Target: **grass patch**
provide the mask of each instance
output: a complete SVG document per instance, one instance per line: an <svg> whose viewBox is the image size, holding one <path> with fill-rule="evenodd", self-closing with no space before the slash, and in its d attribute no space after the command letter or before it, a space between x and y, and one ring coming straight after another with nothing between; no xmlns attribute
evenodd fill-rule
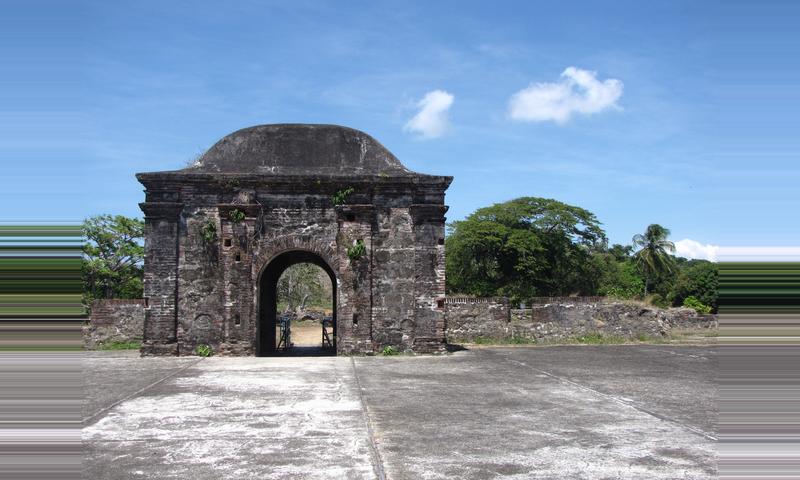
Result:
<svg viewBox="0 0 800 480"><path fill-rule="evenodd" d="M575 337L576 342L580 344L596 345L619 344L625 343L630 340L622 336L614 335L608 335L608 336L598 333L589 333L581 336Z"/></svg>
<svg viewBox="0 0 800 480"><path fill-rule="evenodd" d="M536 339L516 336L508 338L495 338L479 336L474 338L471 342L455 342L458 343L470 343L478 345L512 345L535 344L537 343Z"/></svg>
<svg viewBox="0 0 800 480"><path fill-rule="evenodd" d="M141 347L141 342L121 342L115 341L113 342L101 343L97 345L97 350L139 350Z"/></svg>
<svg viewBox="0 0 800 480"><path fill-rule="evenodd" d="M620 335L608 335L597 332L590 332L579 336L556 338L543 338L538 339L522 337L498 338L479 336L469 341L459 340L450 341L455 344L493 345L606 345L641 344L681 344L704 343L718 336L717 329L674 329L665 336L640 333L631 337Z"/></svg>
<svg viewBox="0 0 800 480"><path fill-rule="evenodd" d="M709 341L709 340L718 338L719 333L717 329L671 329L668 335L669 342L678 343L685 343Z"/></svg>

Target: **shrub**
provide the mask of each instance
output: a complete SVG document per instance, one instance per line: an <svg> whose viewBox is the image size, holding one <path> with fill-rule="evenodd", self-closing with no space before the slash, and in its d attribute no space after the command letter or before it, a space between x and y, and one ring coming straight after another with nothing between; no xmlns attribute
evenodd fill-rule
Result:
<svg viewBox="0 0 800 480"><path fill-rule="evenodd" d="M204 241L209 244L215 242L217 239L217 231L216 224L213 219L208 219L202 226L200 230L201 235Z"/></svg>
<svg viewBox="0 0 800 480"><path fill-rule="evenodd" d="M195 352L198 356L205 357L209 357L213 354L213 350L212 347L206 344L201 344L196 346Z"/></svg>
<svg viewBox="0 0 800 480"><path fill-rule="evenodd" d="M381 355L386 356L390 356L399 355L399 350L393 346L385 346L381 351Z"/></svg>
<svg viewBox="0 0 800 480"><path fill-rule="evenodd" d="M694 309L697 313L702 314L710 314L713 308L707 305L706 305L699 300L694 296L690 296L685 298L683 302L683 306Z"/></svg>
<svg viewBox="0 0 800 480"><path fill-rule="evenodd" d="M656 306L660 308L669 308L670 304L667 299L665 299L660 293L655 293L647 297L646 302L652 305Z"/></svg>
<svg viewBox="0 0 800 480"><path fill-rule="evenodd" d="M234 209L230 211L229 216L230 220L235 224L237 224L245 219L246 216L244 212L238 209Z"/></svg>
<svg viewBox="0 0 800 480"><path fill-rule="evenodd" d="M351 260L357 260L366 254L366 247L362 239L358 239L353 246L348 248L347 251L348 258Z"/></svg>
<svg viewBox="0 0 800 480"><path fill-rule="evenodd" d="M341 205L345 203L350 195L354 192L354 187L348 187L338 191L332 196L332 201L334 205Z"/></svg>

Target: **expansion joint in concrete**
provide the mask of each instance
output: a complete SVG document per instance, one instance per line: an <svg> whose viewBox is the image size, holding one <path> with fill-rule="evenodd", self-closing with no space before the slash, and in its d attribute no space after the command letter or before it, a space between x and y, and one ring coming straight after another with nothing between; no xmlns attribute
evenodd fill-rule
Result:
<svg viewBox="0 0 800 480"><path fill-rule="evenodd" d="M158 380L155 381L115 402L101 409L89 416L83 419L83 425L85 426L92 422L101 415L109 411L118 405L130 399L135 397L152 388L196 365L205 358L201 358L196 361L189 364L177 370L172 372Z"/></svg>
<svg viewBox="0 0 800 480"><path fill-rule="evenodd" d="M387 480L382 459L373 426L363 394L363 390L361 386L354 357L350 358L354 376L355 383L365 422L369 438L373 461L373 467L377 480Z"/></svg>

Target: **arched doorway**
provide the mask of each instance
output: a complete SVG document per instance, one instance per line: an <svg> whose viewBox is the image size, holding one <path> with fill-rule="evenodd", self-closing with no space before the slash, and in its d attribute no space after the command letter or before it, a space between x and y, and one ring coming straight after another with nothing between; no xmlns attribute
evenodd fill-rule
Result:
<svg viewBox="0 0 800 480"><path fill-rule="evenodd" d="M332 296L332 336L333 347L327 350L319 349L309 350L310 353L321 355L327 354L331 355L335 354L335 347L337 324L336 318L337 310L337 282L335 272L322 257L315 253L303 250L292 250L281 253L270 261L263 269L258 284L259 311L257 352L259 356L269 356L277 354L278 340L276 336L276 330L278 322L278 283L285 270L293 265L301 263L310 263L320 267L330 276Z"/></svg>

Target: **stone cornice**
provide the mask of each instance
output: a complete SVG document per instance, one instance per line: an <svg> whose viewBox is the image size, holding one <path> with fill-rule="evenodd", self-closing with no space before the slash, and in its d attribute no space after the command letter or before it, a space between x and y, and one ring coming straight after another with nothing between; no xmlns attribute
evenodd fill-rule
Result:
<svg viewBox="0 0 800 480"><path fill-rule="evenodd" d="M176 219L184 207L184 203L170 202L143 202L139 204L140 208L144 213L146 218Z"/></svg>
<svg viewBox="0 0 800 480"><path fill-rule="evenodd" d="M255 174L225 173L192 173L181 171L165 171L136 173L136 177L145 187L157 189L179 185L193 185L203 187L230 189L245 187L254 188L268 186L292 186L303 185L307 189L312 189L316 186L331 186L366 185L379 189L385 188L390 190L394 187L422 186L435 188L444 190L449 186L454 177L417 174L407 176L355 175L277 175Z"/></svg>

